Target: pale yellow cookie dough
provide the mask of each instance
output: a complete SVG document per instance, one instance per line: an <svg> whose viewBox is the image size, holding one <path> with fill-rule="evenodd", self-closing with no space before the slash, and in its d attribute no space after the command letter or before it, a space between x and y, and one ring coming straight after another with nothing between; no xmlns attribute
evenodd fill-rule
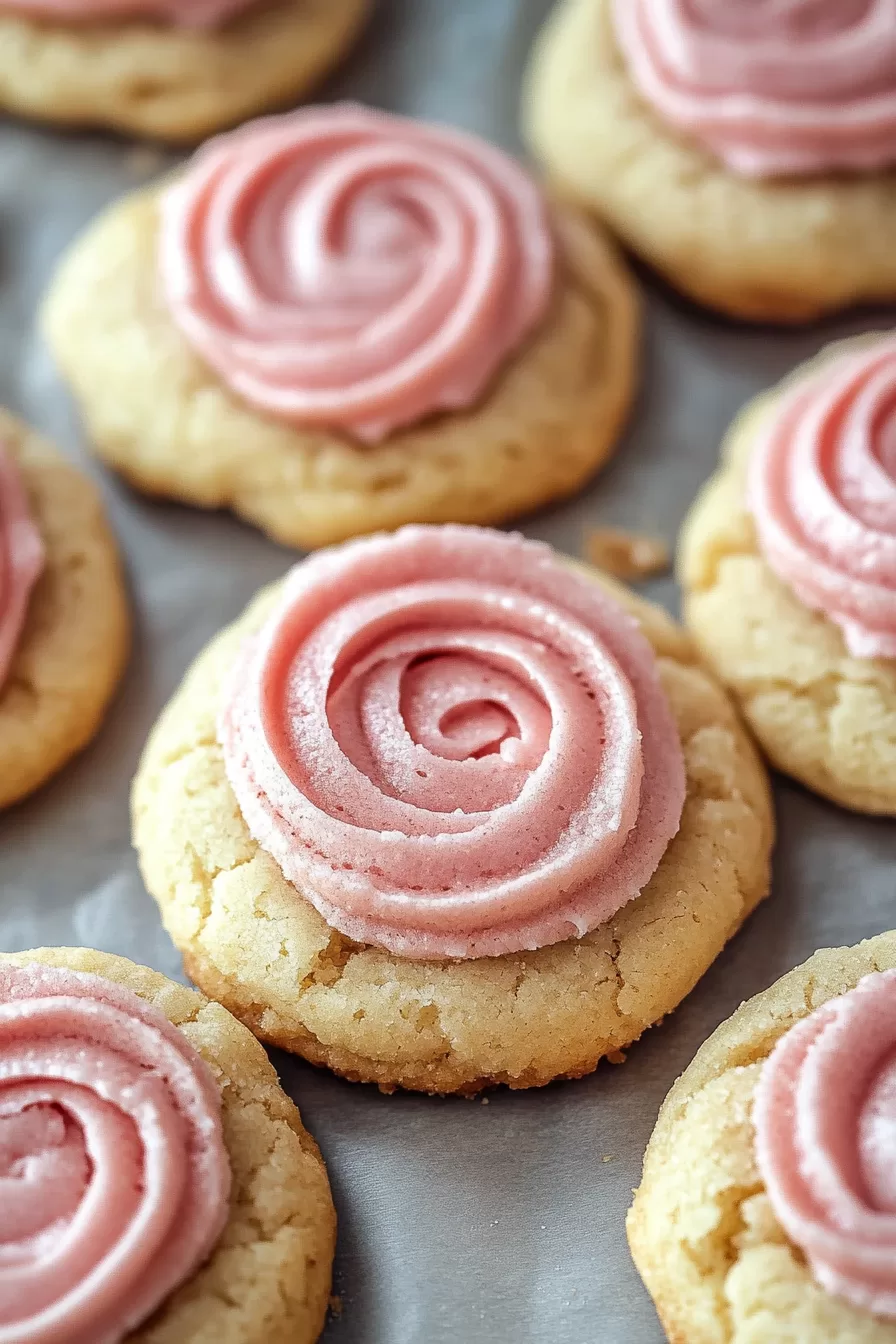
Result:
<svg viewBox="0 0 896 1344"><path fill-rule="evenodd" d="M295 427L261 416L235 396L187 345L169 315L160 291L157 263L157 188L128 196L95 223L64 260L44 305L43 326L61 371L75 393L97 453L141 490L210 508L229 507L283 543L310 548L410 522L496 523L576 491L611 454L632 398L638 351L638 307L634 285L612 245L580 215L565 211L557 220L561 257L556 295L544 325L504 368L482 403L466 412L435 416L376 445L363 445L328 430Z"/></svg>
<svg viewBox="0 0 896 1344"><path fill-rule="evenodd" d="M36 962L91 973L122 984L166 1015L209 1065L221 1090L223 1129L233 1177L229 1220L218 1244L206 1264L175 1292L144 1325L127 1336L127 1344L313 1344L322 1328L328 1305L336 1231L336 1218L324 1163L316 1144L303 1127L298 1110L281 1089L273 1066L253 1036L219 1005L149 969L120 957L81 948L45 948L14 954L0 954L0 961L21 965Z"/></svg>
<svg viewBox="0 0 896 1344"><path fill-rule="evenodd" d="M0 808L16 802L53 775L94 736L123 669L129 646L129 614L117 549L95 486L35 432L0 407L0 441L18 465L46 551L46 566L31 594L25 624L6 680L0 686Z"/></svg>
<svg viewBox="0 0 896 1344"><path fill-rule="evenodd" d="M722 312L751 320L804 321L851 304L896 298L896 173L758 181L734 175L708 151L666 125L636 92L617 46L611 20L611 0L560 0L537 42L526 81L523 114L528 141L558 186L602 217L622 240L685 294Z"/></svg>
<svg viewBox="0 0 896 1344"><path fill-rule="evenodd" d="M709 1038L666 1098L646 1154L642 1179L626 1224L633 1256L672 1344L896 1344L896 1323L882 1321L834 1297L815 1284L799 1250L790 1244L773 1214L753 1154L752 1101L761 1066L776 1042L790 1027L829 1000L853 988L866 973L896 968L896 933L886 933L850 948L823 950L746 1003Z"/></svg>
<svg viewBox="0 0 896 1344"><path fill-rule="evenodd" d="M170 141L193 141L306 93L333 65L359 29L370 0L262 0L259 4L218 29L198 30L142 21L66 24L0 11L0 109L57 123L108 127Z"/></svg>
<svg viewBox="0 0 896 1344"><path fill-rule="evenodd" d="M144 878L193 979L265 1039L353 1079L432 1092L473 1092L495 1082L520 1088L585 1074L678 1005L768 889L773 822L766 776L726 697L697 662L689 639L661 610L606 581L639 620L659 657L661 676L678 723L686 761L688 790L681 828L642 895L590 935L533 952L458 962L413 962L352 942L333 930L251 838L226 778L215 729L223 681L246 634L261 625L277 590L263 591L242 617L202 653L150 737L133 790L134 837Z"/></svg>
<svg viewBox="0 0 896 1344"><path fill-rule="evenodd" d="M848 655L840 629L823 615L809 610L771 570L759 552L753 521L746 507L747 463L759 430L785 388L823 361L870 340L862 337L832 345L770 392L749 403L734 422L723 445L721 466L694 503L681 533L678 564L685 620L707 661L733 695L771 763L818 793L859 812L896 815L896 661L859 659Z"/></svg>

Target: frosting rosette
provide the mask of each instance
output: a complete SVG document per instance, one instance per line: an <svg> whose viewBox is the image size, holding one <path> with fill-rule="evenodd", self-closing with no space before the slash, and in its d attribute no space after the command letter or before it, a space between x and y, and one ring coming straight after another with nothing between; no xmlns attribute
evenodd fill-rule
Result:
<svg viewBox="0 0 896 1344"><path fill-rule="evenodd" d="M678 828L686 787L678 730L660 683L653 651L633 620L600 585L563 564L542 544L475 527L411 527L320 553L292 570L276 610L240 656L225 702L219 728L227 774L250 832L333 928L401 956L427 958L501 955L585 934L641 892Z"/></svg>
<svg viewBox="0 0 896 1344"><path fill-rule="evenodd" d="M763 1067L754 1102L756 1153L760 1171L776 1216L789 1237L805 1254L814 1277L825 1289L878 1316L896 1319L896 970L867 975L854 990L830 1002L796 1025L780 1040Z"/></svg>
<svg viewBox="0 0 896 1344"><path fill-rule="evenodd" d="M768 564L806 606L820 611L842 629L849 652L858 657L896 657L896 340L886 340L833 360L800 381L782 399L754 450L750 465L749 501L755 520L760 548Z"/></svg>
<svg viewBox="0 0 896 1344"><path fill-rule="evenodd" d="M665 121L698 139L736 173L751 176L825 173L836 170L870 171L896 163L896 3L892 0L714 0L612 0L616 33L635 85Z"/></svg>
<svg viewBox="0 0 896 1344"><path fill-rule="evenodd" d="M181 180L167 191L162 201L161 270L170 313L189 342L232 390L261 411L296 424L331 426L371 443L434 412L467 407L480 397L500 366L543 317L552 287L553 241L541 192L509 156L474 137L346 103L266 118L212 141L197 154Z"/></svg>
<svg viewBox="0 0 896 1344"><path fill-rule="evenodd" d="M0 691L4 684L21 635L31 592L44 567L45 553L42 538L31 516L25 488L13 459L0 441Z"/></svg>
<svg viewBox="0 0 896 1344"><path fill-rule="evenodd" d="M230 1170L221 1128L219 1092L210 1071L185 1038L161 1013L118 984L63 968L0 965L0 1344L118 1344L208 1257L227 1220Z"/></svg>
<svg viewBox="0 0 896 1344"><path fill-rule="evenodd" d="M66 23L79 23L122 22L134 19L157 21L183 28L210 28L222 24L234 16L257 4L259 0L3 0L3 11Z"/></svg>

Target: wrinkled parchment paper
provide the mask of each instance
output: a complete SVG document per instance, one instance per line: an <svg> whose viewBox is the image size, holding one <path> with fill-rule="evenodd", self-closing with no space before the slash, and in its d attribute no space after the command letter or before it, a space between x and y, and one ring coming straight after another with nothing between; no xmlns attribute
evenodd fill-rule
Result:
<svg viewBox="0 0 896 1344"><path fill-rule="evenodd" d="M604 1065L589 1079L528 1093L500 1092L478 1102L381 1095L278 1055L276 1063L327 1159L340 1219L335 1289L343 1305L324 1335L329 1344L659 1344L663 1336L627 1253L622 1222L659 1103L703 1039L736 1005L822 945L850 943L895 924L896 826L847 815L787 783L778 784L780 830L775 891L678 1012L633 1048L624 1066ZM79 943L127 955L177 977L181 965L140 882L129 844L126 791L149 726L196 653L260 586L281 574L293 557L231 518L148 503L90 464L73 410L32 327L36 305L56 257L101 206L175 161L171 155L93 135L67 135L0 120L0 400L36 424L101 480L127 559L137 624L135 651L120 694L95 745L36 797L0 817L0 948ZM795 333L741 329L691 309L649 279L643 387L630 429L612 466L577 501L527 520L525 531L575 553L587 528L610 524L655 533L672 542L688 503L713 466L721 433L739 404L835 336L887 325L887 314L873 314ZM350 96L403 112L457 123L517 150L518 83L526 52L550 0L381 0L366 39L322 96ZM669 578L644 587L650 595L676 609L675 584Z"/></svg>

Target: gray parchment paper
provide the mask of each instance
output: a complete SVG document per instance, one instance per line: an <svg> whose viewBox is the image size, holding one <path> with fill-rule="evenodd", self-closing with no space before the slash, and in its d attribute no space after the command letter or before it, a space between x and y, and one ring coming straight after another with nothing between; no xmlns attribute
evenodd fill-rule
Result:
<svg viewBox="0 0 896 1344"><path fill-rule="evenodd" d="M335 1283L344 1307L325 1332L328 1344L527 1344L658 1344L663 1336L628 1256L622 1223L658 1105L703 1038L737 1005L821 945L850 943L895 924L893 881L896 827L848 815L787 783L777 785L780 832L774 892L677 1013L635 1046L623 1066L603 1065L592 1078L531 1093L496 1092L487 1103L380 1095L279 1055L275 1061L327 1159L341 1221ZM54 260L102 205L173 161L100 136L60 134L0 120L0 400L35 423L101 481L126 555L137 624L135 651L121 692L95 745L36 797L0 817L0 947L11 951L43 943L80 943L128 955L176 977L181 965L138 878L128 841L127 792L137 755L154 718L206 640L295 558L232 519L146 502L90 463L76 418L32 329L35 309ZM575 502L527 520L525 531L575 553L584 527L605 522L651 530L673 540L688 503L713 466L721 433L739 404L835 336L888 323L879 312L796 333L740 329L691 309L645 276L649 300L643 386L629 432L610 468ZM381 0L367 37L323 97L351 96L395 110L456 123L517 150L517 90L526 52L551 0ZM675 584L665 579L647 590L675 610Z"/></svg>

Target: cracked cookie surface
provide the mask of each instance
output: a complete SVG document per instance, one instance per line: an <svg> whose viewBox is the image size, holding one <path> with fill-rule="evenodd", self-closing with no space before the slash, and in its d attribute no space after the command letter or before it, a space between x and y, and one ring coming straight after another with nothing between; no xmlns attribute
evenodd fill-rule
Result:
<svg viewBox="0 0 896 1344"><path fill-rule="evenodd" d="M414 962L352 942L332 929L249 835L225 775L215 725L224 681L244 638L262 624L278 592L268 589L203 652L164 712L147 745L133 790L134 836L143 875L193 979L264 1039L353 1079L432 1092L473 1092L497 1082L520 1088L585 1074L677 1006L768 889L773 823L766 775L726 696L697 662L690 640L661 610L588 570L632 612L657 653L661 677L680 732L687 773L687 795L680 829L642 895L588 935L532 952L455 962Z"/></svg>
<svg viewBox="0 0 896 1344"><path fill-rule="evenodd" d="M57 123L102 126L173 141L193 141L306 92L330 68L354 36L368 10L368 0L266 0L218 29L192 29L139 21L56 23L11 13L0 13L0 107L14 113Z"/></svg>
<svg viewBox="0 0 896 1344"><path fill-rule="evenodd" d="M483 400L471 410L430 417L376 445L359 444L326 429L299 428L260 416L236 397L190 349L167 311L157 278L158 188L129 195L93 225L64 260L46 300L42 322L62 373L75 393L97 453L140 490L208 508L229 508L286 544L308 549L409 522L496 523L575 492L610 455L631 402L637 369L638 305L634 285L611 243L579 215L567 210L556 216L559 258L554 298L544 323L501 372Z"/></svg>
<svg viewBox="0 0 896 1344"><path fill-rule="evenodd" d="M129 648L129 615L116 543L109 528L96 487L43 438L0 407L0 439L18 466L45 549L47 563L30 597L25 624L6 680L0 689L0 808L20 800L56 772L93 737L121 674Z"/></svg>
<svg viewBox="0 0 896 1344"><path fill-rule="evenodd" d="M616 43L611 20L612 0L561 0L536 45L526 83L523 114L528 141L557 184L604 219L620 238L688 296L724 312L751 320L804 321L852 304L885 300L896 297L896 251L890 243L896 228L896 173L888 172L759 181L734 175L703 148L667 127L636 92Z"/></svg>
<svg viewBox="0 0 896 1344"><path fill-rule="evenodd" d="M233 1177L228 1223L210 1259L139 1328L126 1336L129 1344L312 1344L322 1328L329 1298L336 1220L326 1170L315 1141L304 1131L298 1109L280 1088L276 1072L258 1042L219 1005L157 973L121 957L82 948L45 948L14 954L0 954L0 961L23 965L34 962L90 973L122 984L163 1013L180 1030L211 1069L221 1091L223 1128Z"/></svg>
<svg viewBox="0 0 896 1344"><path fill-rule="evenodd" d="M830 999L854 988L863 975L896 967L896 933L886 933L851 948L824 949L745 1004L711 1036L667 1096L646 1153L642 1179L626 1224L634 1260L656 1305L668 1337L675 1344L767 1344L895 1344L896 1323L882 1321L825 1292L815 1283L800 1252L791 1244L775 1218L761 1181L753 1152L752 1099L763 1061L786 1030Z"/></svg>
<svg viewBox="0 0 896 1344"><path fill-rule="evenodd" d="M785 389L819 364L875 338L866 336L832 345L773 390L749 403L732 425L723 444L721 466L697 498L681 531L678 565L685 621L710 665L733 695L771 763L817 792L855 811L896 816L896 661L854 658L847 652L840 629L823 615L808 609L772 571L760 553L753 522L746 506L747 464L758 433Z"/></svg>

